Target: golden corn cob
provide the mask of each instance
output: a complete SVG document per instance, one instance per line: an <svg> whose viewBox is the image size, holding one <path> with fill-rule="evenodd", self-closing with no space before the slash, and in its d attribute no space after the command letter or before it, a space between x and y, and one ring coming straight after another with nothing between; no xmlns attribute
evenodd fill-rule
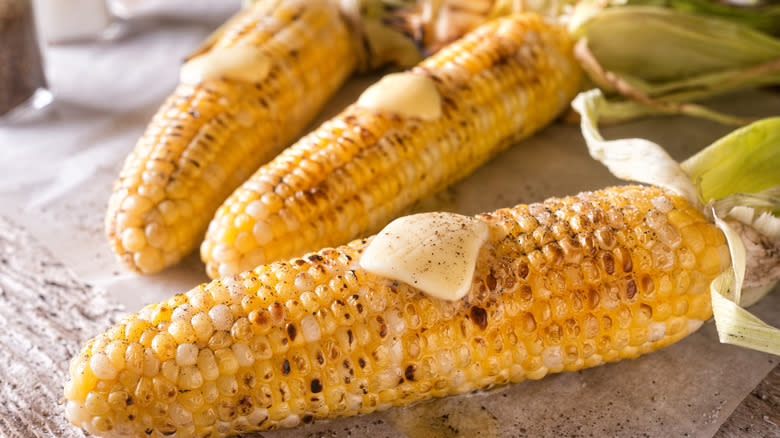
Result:
<svg viewBox="0 0 780 438"><path fill-rule="evenodd" d="M106 229L113 250L125 265L137 271L151 273L177 262L197 246L209 220L221 202L255 170L293 140L312 119L327 99L355 69L358 58L351 33L336 7L328 0L275 0L259 2L231 19L196 56L231 47L258 47L269 60L271 68L265 78L257 82L244 81L223 77L205 80L197 85L181 83L157 113L125 163L110 200L106 220Z"/></svg>
<svg viewBox="0 0 780 438"><path fill-rule="evenodd" d="M354 103L342 113L299 141L260 169L228 198L212 220L201 248L201 254L211 278L233 274L267 262L295 256L321 247L341 244L362 234L374 231L421 199L465 176L509 145L539 130L564 110L579 88L581 73L572 53L572 44L564 28L549 23L537 15L527 14L503 18L484 25L419 64L410 73L429 77L434 81L442 101L442 117L432 121L369 109Z"/></svg>
<svg viewBox="0 0 780 438"><path fill-rule="evenodd" d="M498 384L540 378L549 373L578 370L647 353L676 341L697 329L712 314L708 284L729 262L724 235L685 199L660 188L627 186L501 210L476 217L488 225L489 239L480 249L469 293L457 302L432 298L407 284L368 273L360 268L361 254L372 239L366 239L208 283L156 305L150 305L86 344L72 362L65 390L67 417L75 424L102 436L218 436L297 425L319 419L365 413Z"/></svg>

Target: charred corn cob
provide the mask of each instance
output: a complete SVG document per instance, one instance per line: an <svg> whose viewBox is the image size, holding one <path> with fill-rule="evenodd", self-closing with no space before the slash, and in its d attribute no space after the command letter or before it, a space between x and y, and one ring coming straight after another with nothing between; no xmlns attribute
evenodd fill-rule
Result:
<svg viewBox="0 0 780 438"><path fill-rule="evenodd" d="M175 262L196 248L212 214L229 194L260 166L296 137L329 97L354 70L357 60L350 31L336 8L328 1L281 0L260 2L233 18L191 62L205 61L194 74L203 78L185 78L157 113L125 163L110 200L106 220L106 229L112 248L126 266L144 273L156 272ZM209 77L206 67L217 69L230 63L239 63L233 72L217 71ZM263 70L252 79L251 69Z"/></svg>
<svg viewBox="0 0 780 438"><path fill-rule="evenodd" d="M374 231L421 199L465 176L512 143L530 135L550 122L566 107L579 88L581 73L572 55L572 44L565 30L532 13L499 19L476 29L462 39L439 51L406 74L407 78L430 81L434 98L403 94L405 90L395 90L386 100L407 99L406 105L421 105L438 111L416 114L365 107L361 100L296 143L258 171L229 197L212 220L201 248L201 254L210 277L230 275L264 263L298 255L321 247L341 244L362 234ZM394 84L389 88L405 87Z"/></svg>
<svg viewBox="0 0 780 438"><path fill-rule="evenodd" d="M365 413L498 384L540 378L549 373L578 370L647 353L677 341L698 328L712 314L708 284L730 261L723 234L686 200L662 188L627 186L500 210L471 219L488 228L486 241L478 248L472 278L464 298L450 301L432 297L406 283L367 272L361 266L371 238L270 265L206 284L130 316L88 343L72 361L65 390L67 417L75 424L102 436L216 436L297 425L318 419Z"/></svg>
<svg viewBox="0 0 780 438"><path fill-rule="evenodd" d="M357 2L339 2L332 0L260 0L226 23L184 65L179 86L160 109L125 163L110 200L106 220L106 229L113 250L125 265L139 272L152 273L175 263L196 247L216 209L234 189L259 167L300 134L332 93L356 70L373 70L388 64L414 65L421 56L440 46L442 42L467 32L474 24L491 16L507 14L508 10L479 9L468 14L470 20L447 23L445 34L424 38L414 32L425 10L412 1L364 0Z"/></svg>

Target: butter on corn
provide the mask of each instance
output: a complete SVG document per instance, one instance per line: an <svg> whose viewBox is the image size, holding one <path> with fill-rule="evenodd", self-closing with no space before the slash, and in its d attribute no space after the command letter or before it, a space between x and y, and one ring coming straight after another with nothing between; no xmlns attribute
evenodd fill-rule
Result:
<svg viewBox="0 0 780 438"><path fill-rule="evenodd" d="M418 118L423 120L432 121L439 119L442 113L442 98L434 82L427 76L406 72L387 75L362 93L357 102L357 106L368 109L393 113L402 117Z"/></svg>
<svg viewBox="0 0 780 438"><path fill-rule="evenodd" d="M161 303L148 306L87 343L70 364L70 380L65 384L66 414L73 423L99 436L222 436L297 425L321 419L366 413L499 384L540 378L552 372L573 371L648 353L677 341L699 327L712 314L708 285L730 261L723 234L686 200L660 187L618 187L494 211L474 218L488 226L488 239L480 248L468 293L455 302L432 297L404 282L366 272L359 266L371 238L272 264L203 285Z"/></svg>
<svg viewBox="0 0 780 438"><path fill-rule="evenodd" d="M533 14L522 14L491 21L436 53L407 72L384 79L365 93L359 101L264 165L225 201L210 224L200 251L210 277L228 276L264 263L296 256L321 247L338 245L378 229L410 208L413 204L465 176L510 145L540 130L566 109L579 88L582 74L572 52L572 43L565 29Z"/></svg>
<svg viewBox="0 0 780 438"><path fill-rule="evenodd" d="M265 51L258 47L231 47L227 48L214 49L189 60L180 68L180 82L185 84L198 85L208 80L226 79L247 82L256 82L264 80L270 71L271 67L271 61Z"/></svg>
<svg viewBox="0 0 780 438"><path fill-rule="evenodd" d="M434 297L449 300L457 300L466 295L471 286L474 271L481 246L487 241L489 230L487 224L476 219L451 213L424 213L399 218L387 225L370 243L361 257L360 267L368 272L405 282Z"/></svg>

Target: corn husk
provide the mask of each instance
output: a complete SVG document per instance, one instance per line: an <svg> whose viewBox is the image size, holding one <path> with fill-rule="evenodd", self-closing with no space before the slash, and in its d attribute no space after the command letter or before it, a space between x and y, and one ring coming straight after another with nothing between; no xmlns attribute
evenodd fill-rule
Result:
<svg viewBox="0 0 780 438"><path fill-rule="evenodd" d="M581 129L592 156L606 165L613 174L620 178L667 187L679 193L693 203L700 205L700 200L714 200L708 210L716 224L724 233L728 242L732 266L717 277L711 284L713 315L721 342L732 344L780 355L780 330L773 328L743 308L757 301L765 294L772 290L776 282L770 281L760 287L743 291L742 287L747 265L746 248L741 236L718 213L727 210L726 217L737 208L749 209L749 216L739 212L732 219L745 221L768 239L777 239L780 234L780 218L772 214L780 205L780 201L775 195L780 192L780 167L776 166L780 158L780 145L775 136L780 135L780 118L762 120L732 133L697 154L681 165L673 161L659 145L640 139L604 140L598 131L597 123L605 101L602 92L597 89L579 94L571 105L581 115ZM739 194L743 191L761 191L754 195ZM685 182L680 174L692 177ZM764 209L763 213L756 215L756 209ZM643 154L636 153L638 148Z"/></svg>
<svg viewBox="0 0 780 438"><path fill-rule="evenodd" d="M577 5L569 23L570 31L580 39L577 49L577 55L591 80L611 97L600 113L603 121L621 121L649 115L666 114L684 114L711 119L722 123L747 124L751 119L724 114L694 103L712 96L740 89L780 84L780 40L735 20L691 13L664 7L624 5L605 7L603 2L584 0Z"/></svg>

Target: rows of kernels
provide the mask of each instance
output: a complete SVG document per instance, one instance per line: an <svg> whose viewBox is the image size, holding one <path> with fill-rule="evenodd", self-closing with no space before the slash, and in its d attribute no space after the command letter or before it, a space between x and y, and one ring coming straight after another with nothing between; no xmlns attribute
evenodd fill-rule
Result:
<svg viewBox="0 0 780 438"><path fill-rule="evenodd" d="M411 72L434 79L443 101L442 118L428 122L386 113L370 111L354 105L291 147L259 170L219 208L200 251L211 277L228 275L254 267L259 263L294 256L319 247L336 245L377 229L420 199L461 178L514 141L526 137L550 122L567 104L578 88L579 76L568 39L562 30L546 24L537 17L524 15L484 26L423 62ZM568 60L570 75L566 75L554 65L560 59Z"/></svg>
<svg viewBox="0 0 780 438"><path fill-rule="evenodd" d="M471 291L462 301L450 302L430 298L406 284L379 278L354 268L366 241L271 265L199 287L159 305L149 306L86 345L70 366L71 381L65 386L69 419L95 433L130 431L138 436L161 436L177 429L187 436L220 435L295 425L318 418L353 415L496 384L540 378L551 372L576 370L653 351L685 336L711 313L707 294L699 291L697 278L709 281L717 274L701 272L697 267L712 265L713 250L725 248L723 236L683 199L657 188L616 188L494 212L480 217L491 225L491 242L482 249ZM694 256L694 268L640 263L637 255L656 244L671 244L655 230L669 223L680 233L680 242L673 242L676 252L686 247ZM201 334L180 343L173 334L190 330ZM694 228L682 233L677 224ZM125 361L117 359L125 348Z"/></svg>
<svg viewBox="0 0 780 438"><path fill-rule="evenodd" d="M274 20L285 25L270 34L257 25L260 18L248 11L237 17L214 43L214 47L229 47L235 45L253 45L262 47L274 62L267 77L258 84L244 84L226 80L213 80L198 86L182 84L159 110L126 162L109 203L106 226L113 250L128 267L141 272L155 272L176 262L195 248L217 206L261 164L267 161L300 132L324 102L352 71L356 63L348 31L337 12L324 2L306 2L299 0L288 0L280 3L265 19L268 24ZM237 257L236 253L228 251L222 257ZM307 105L299 104L305 97ZM295 21L281 19L295 17ZM239 242L247 240L245 234Z"/></svg>

